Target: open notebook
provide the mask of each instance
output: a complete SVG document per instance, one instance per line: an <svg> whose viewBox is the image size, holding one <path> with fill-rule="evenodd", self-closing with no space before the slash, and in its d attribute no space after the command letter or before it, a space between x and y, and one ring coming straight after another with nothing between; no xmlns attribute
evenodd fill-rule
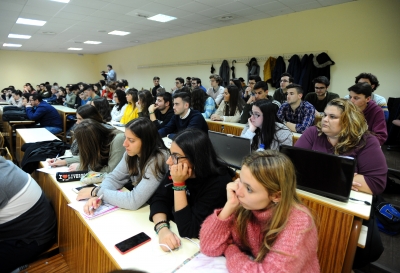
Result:
<svg viewBox="0 0 400 273"><path fill-rule="evenodd" d="M86 219L93 219L101 216L119 209L119 207L112 205L103 201L102 205L100 205L100 207L95 210L93 215L88 215L85 213L84 212L83 208L86 202L86 200L83 200L79 201L75 201L67 205L81 213Z"/></svg>

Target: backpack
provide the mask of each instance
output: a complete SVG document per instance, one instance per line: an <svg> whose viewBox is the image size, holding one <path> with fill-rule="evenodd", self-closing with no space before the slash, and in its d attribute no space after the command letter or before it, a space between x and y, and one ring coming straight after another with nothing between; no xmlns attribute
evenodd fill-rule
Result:
<svg viewBox="0 0 400 273"><path fill-rule="evenodd" d="M379 230L389 235L397 235L400 231L400 207L394 205L387 202L381 197L379 197L376 207L375 206L376 211L375 216L376 214L377 223Z"/></svg>
<svg viewBox="0 0 400 273"><path fill-rule="evenodd" d="M25 109L16 109L9 107L4 107L3 110L2 120L5 121L20 121L29 120L28 115L27 117Z"/></svg>

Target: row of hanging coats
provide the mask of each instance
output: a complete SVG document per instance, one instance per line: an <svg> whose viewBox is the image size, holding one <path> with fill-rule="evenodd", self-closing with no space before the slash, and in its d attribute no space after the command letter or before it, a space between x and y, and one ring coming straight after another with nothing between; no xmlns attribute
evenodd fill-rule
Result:
<svg viewBox="0 0 400 273"><path fill-rule="evenodd" d="M281 74L286 72L292 75L294 79L294 83L301 85L304 92L303 98L309 92L314 92L314 88L312 84L313 79L320 76L324 76L330 79L330 67L335 64L328 55L327 53L321 53L317 55L309 54L311 55L306 54L301 58L295 54L288 60L289 64L287 68L283 56L276 58L270 56L264 65L264 81L266 81L276 88L280 88L280 82Z"/></svg>

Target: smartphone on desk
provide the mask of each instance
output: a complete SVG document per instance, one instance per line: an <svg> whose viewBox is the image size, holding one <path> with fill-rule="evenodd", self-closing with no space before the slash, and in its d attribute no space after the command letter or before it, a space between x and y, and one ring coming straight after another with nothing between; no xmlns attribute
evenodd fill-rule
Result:
<svg viewBox="0 0 400 273"><path fill-rule="evenodd" d="M121 254L125 254L142 245L150 241L151 239L150 237L143 232L140 233L135 235L115 245L115 246L117 249Z"/></svg>

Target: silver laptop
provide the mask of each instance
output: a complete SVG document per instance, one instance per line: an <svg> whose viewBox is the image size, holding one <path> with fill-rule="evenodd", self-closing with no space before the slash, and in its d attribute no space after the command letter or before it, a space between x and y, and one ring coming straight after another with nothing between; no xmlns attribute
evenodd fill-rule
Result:
<svg viewBox="0 0 400 273"><path fill-rule="evenodd" d="M219 157L221 159L230 166L236 169L241 169L242 159L251 153L251 140L249 139L236 136L228 134L225 134L213 131L209 131L208 133L214 149Z"/></svg>

